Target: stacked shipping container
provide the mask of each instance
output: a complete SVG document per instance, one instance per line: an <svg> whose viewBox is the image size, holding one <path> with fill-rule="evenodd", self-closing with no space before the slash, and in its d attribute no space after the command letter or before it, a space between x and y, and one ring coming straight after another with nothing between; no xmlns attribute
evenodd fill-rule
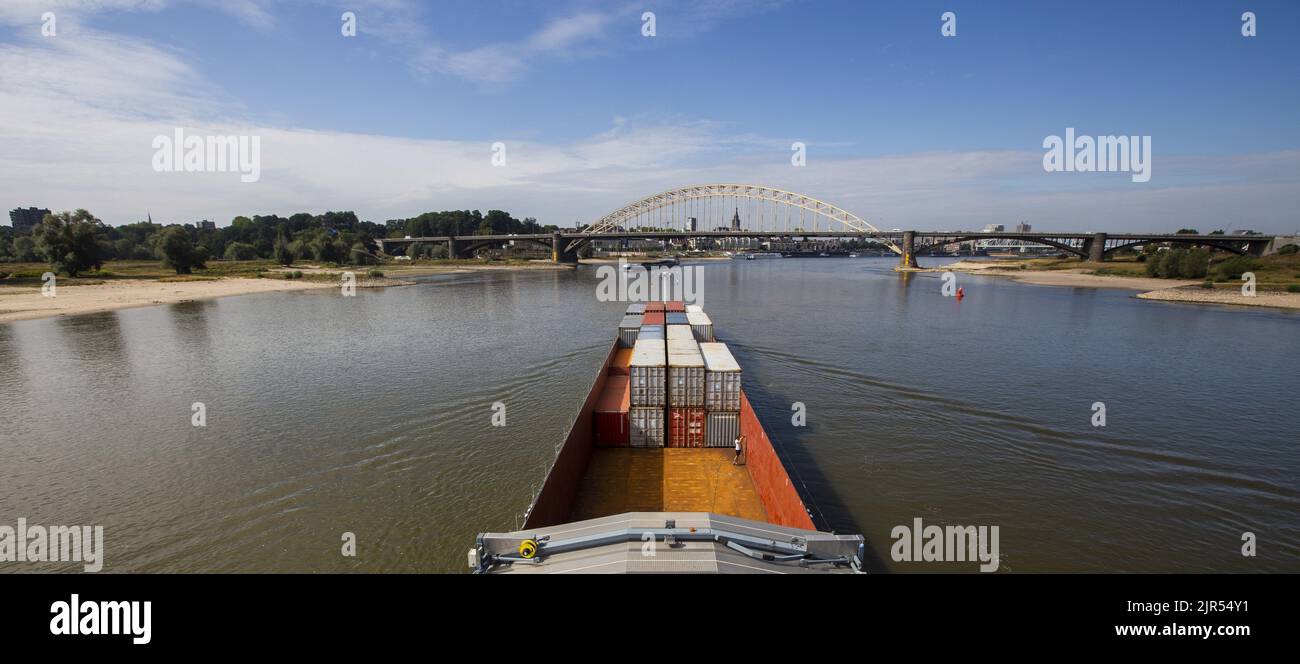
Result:
<svg viewBox="0 0 1300 664"><path fill-rule="evenodd" d="M629 442L629 377L625 375L609 375L593 412L595 444L602 446L627 446Z"/></svg>
<svg viewBox="0 0 1300 664"><path fill-rule="evenodd" d="M704 312L686 312L687 319L697 341L704 342L714 342L712 321Z"/></svg>
<svg viewBox="0 0 1300 664"><path fill-rule="evenodd" d="M664 443L664 409L667 404L666 395L666 341L654 339L639 339L634 347L629 369L630 388L629 439L633 447L662 447Z"/></svg>
<svg viewBox="0 0 1300 664"><path fill-rule="evenodd" d="M607 380L594 411L595 444L603 446L671 447L731 447L740 430L741 370L725 344L713 342L712 323L701 310L689 313L655 311L655 304L676 308L673 303L649 302L643 315L633 314L634 304L619 325L619 345L610 361Z"/></svg>
<svg viewBox="0 0 1300 664"><path fill-rule="evenodd" d="M704 360L688 326L680 325L668 325L670 338L667 342L668 362L668 390L670 430L667 445L673 447L704 447L705 418L704 401L705 381ZM671 338L674 329L680 330L676 339Z"/></svg>
<svg viewBox="0 0 1300 664"><path fill-rule="evenodd" d="M651 325L645 324L641 328L637 339L647 339L665 341L665 330L663 325Z"/></svg>
<svg viewBox="0 0 1300 664"><path fill-rule="evenodd" d="M666 341L687 341L694 340L694 336L690 327L685 325L668 325L666 328Z"/></svg>
<svg viewBox="0 0 1300 664"><path fill-rule="evenodd" d="M642 316L638 315L626 315L619 324L618 331L618 337L620 345L624 347L629 348L634 346L642 323Z"/></svg>
<svg viewBox="0 0 1300 664"><path fill-rule="evenodd" d="M706 412L705 445L709 447L730 447L739 433L739 415L741 395L741 370L725 343L708 342L698 344L705 364L705 406Z"/></svg>

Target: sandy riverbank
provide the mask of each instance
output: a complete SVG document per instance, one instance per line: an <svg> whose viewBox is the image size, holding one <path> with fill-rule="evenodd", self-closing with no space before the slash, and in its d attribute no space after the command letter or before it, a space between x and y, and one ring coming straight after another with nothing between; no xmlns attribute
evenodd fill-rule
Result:
<svg viewBox="0 0 1300 664"><path fill-rule="evenodd" d="M1001 264L990 261L959 261L939 268L926 268L921 271L932 272L956 271L993 276L1004 276L1019 282L1038 285L1109 288L1119 288L1135 290L1149 290L1170 288L1198 284L1200 281L1190 280L1160 279L1145 277L1131 277L1093 274L1084 269L1065 269L1045 271L1041 270L1019 269L1013 264Z"/></svg>
<svg viewBox="0 0 1300 664"><path fill-rule="evenodd" d="M1275 291L1257 291L1256 295L1250 297L1242 295L1240 289L1232 288L1203 289L1197 286L1178 288L1164 289L1137 294L1137 298L1153 300L1211 304L1223 304L1245 306L1281 308L1300 310L1300 294Z"/></svg>
<svg viewBox="0 0 1300 664"><path fill-rule="evenodd" d="M342 270L335 268L325 268L308 264L301 264L286 268L271 269L268 273L302 272L302 279L228 277L190 281L160 281L152 279L114 279L99 283L58 285L55 298L41 296L40 285L0 286L0 323L57 316L67 316L138 307L257 293L330 288L340 288L335 278ZM358 288L370 288L413 284L407 277L492 271L574 269L570 266L541 261L523 263L504 263L385 265L378 268L384 272L385 277L370 277L358 268Z"/></svg>
<svg viewBox="0 0 1300 664"><path fill-rule="evenodd" d="M316 281L245 278L224 278L213 280L173 282L133 279L121 279L93 285L58 286L54 297L42 297L40 286L20 287L0 287L0 323L56 316L74 315L161 304L169 304L197 300L255 293L328 288L338 288L338 284Z"/></svg>
<svg viewBox="0 0 1300 664"><path fill-rule="evenodd" d="M1201 281L1128 276L1096 275L1085 269L1066 269L1045 271L1015 268L1016 263L1007 264L990 261L960 261L938 268L924 268L919 271L934 272L955 271L992 276L1004 276L1019 282L1037 285L1125 289L1143 291L1136 296L1143 299L1177 302L1209 304L1222 304L1300 309L1300 294L1277 291L1259 291L1255 297L1242 296L1238 288L1225 288L1205 289L1200 287Z"/></svg>

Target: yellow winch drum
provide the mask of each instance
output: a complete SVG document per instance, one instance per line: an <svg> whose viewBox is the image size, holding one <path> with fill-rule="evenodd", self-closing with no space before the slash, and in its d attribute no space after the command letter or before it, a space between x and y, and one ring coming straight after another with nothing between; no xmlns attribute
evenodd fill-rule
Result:
<svg viewBox="0 0 1300 664"><path fill-rule="evenodd" d="M518 551L520 556L525 559L530 559L534 557L538 550L538 545L536 541L532 539L527 539L520 543Z"/></svg>

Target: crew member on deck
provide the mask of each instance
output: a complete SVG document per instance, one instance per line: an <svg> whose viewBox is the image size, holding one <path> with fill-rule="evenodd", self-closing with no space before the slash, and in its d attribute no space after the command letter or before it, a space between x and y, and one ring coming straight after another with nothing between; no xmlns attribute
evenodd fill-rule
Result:
<svg viewBox="0 0 1300 664"><path fill-rule="evenodd" d="M739 465L742 453L742 446L744 439L743 434L737 436L734 442L734 446L735 454L733 458L733 465Z"/></svg>

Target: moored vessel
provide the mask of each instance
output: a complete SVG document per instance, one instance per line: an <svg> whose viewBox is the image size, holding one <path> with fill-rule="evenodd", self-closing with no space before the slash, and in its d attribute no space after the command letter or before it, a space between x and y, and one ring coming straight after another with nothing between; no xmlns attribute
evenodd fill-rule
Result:
<svg viewBox="0 0 1300 664"><path fill-rule="evenodd" d="M849 573L861 571L865 544L863 536L836 534L819 528L797 482L793 481L743 390L743 371L724 341L715 338L714 322L697 306L672 301L630 305L597 376L518 531L479 534L468 556L476 573Z"/></svg>

